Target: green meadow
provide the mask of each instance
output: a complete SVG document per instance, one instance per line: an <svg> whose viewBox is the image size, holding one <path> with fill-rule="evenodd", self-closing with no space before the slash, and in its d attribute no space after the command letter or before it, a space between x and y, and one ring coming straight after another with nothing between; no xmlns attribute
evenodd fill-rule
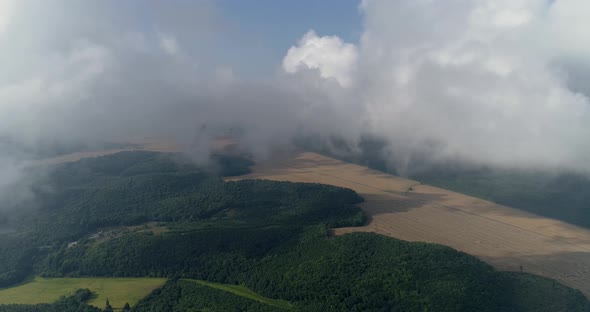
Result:
<svg viewBox="0 0 590 312"><path fill-rule="evenodd" d="M93 298L87 303L103 309L107 298L113 307L118 308L123 307L126 302L133 306L141 299L148 295L153 290L163 285L167 280L163 278L47 278L35 277L32 281L14 287L8 288L0 289L0 304L27 304L50 303L54 302L61 296L67 296L72 294L76 289L85 288L90 289L94 294Z"/></svg>

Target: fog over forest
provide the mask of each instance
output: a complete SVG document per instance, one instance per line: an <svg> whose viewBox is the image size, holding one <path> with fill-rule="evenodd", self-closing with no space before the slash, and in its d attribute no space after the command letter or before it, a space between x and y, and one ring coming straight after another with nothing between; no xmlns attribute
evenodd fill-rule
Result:
<svg viewBox="0 0 590 312"><path fill-rule="evenodd" d="M364 0L358 6L364 25L358 42L348 42L332 34L310 30L293 39L292 48L285 50L282 61L272 65L276 70L269 74L250 76L234 66L220 62L216 55L224 43L216 39L235 27L213 1L188 1L173 7L162 1L52 1L6 0L0 2L0 173L0 196L20 178L26 160L36 157L32 147L49 142L69 144L123 141L142 138L172 138L187 145L197 159L209 136L237 129L242 134L241 143L259 157L265 157L272 148L288 145L296 137L312 137L326 140L337 137L354 150L365 135L381 138L385 144L381 152L395 170L403 174L416 156L428 162L458 161L510 168L557 169L590 172L590 84L590 28L587 20L590 4L587 0L458 0L438 1L416 0ZM245 48L256 43L243 40L239 44Z"/></svg>

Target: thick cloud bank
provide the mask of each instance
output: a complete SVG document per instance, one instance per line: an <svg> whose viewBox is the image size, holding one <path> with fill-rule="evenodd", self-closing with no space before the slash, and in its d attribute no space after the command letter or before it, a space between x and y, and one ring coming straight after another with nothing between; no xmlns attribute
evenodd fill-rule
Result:
<svg viewBox="0 0 590 312"><path fill-rule="evenodd" d="M346 98L359 108L363 130L384 137L390 144L390 156L400 170L416 156L440 160L455 159L508 166L555 167L590 169L590 107L588 82L580 79L588 76L590 53L590 26L584 17L590 10L590 4L583 0L559 0L552 2L544 0L458 0L442 1L408 0L393 1L369 0L362 3L361 10L365 18L365 27L354 63L338 61L355 49L333 37L317 37L312 33L307 34L287 54L282 66L288 72L293 72L293 63L300 64L299 69L319 67L321 76L352 83L342 84ZM356 69L353 78L350 68ZM333 42L323 45L317 42Z"/></svg>
<svg viewBox="0 0 590 312"><path fill-rule="evenodd" d="M208 136L223 131L242 129L244 143L263 155L271 145L284 144L294 132L296 99L280 88L266 83L251 83L247 77L236 77L230 67L215 58L214 48L223 46L224 18L213 4L206 1L178 1L173 5L165 1L69 1L3 0L0 6L0 112L0 211L7 196L14 197L14 184L21 176L28 159L33 158L38 146L54 142L66 145L77 142L94 142L140 140L146 138L170 138L185 144L196 159L206 158ZM26 185L18 185L25 197Z"/></svg>
<svg viewBox="0 0 590 312"><path fill-rule="evenodd" d="M590 170L590 111L588 78L590 74L590 28L586 18L590 5L586 0L456 0L440 1L418 0L367 0L358 6L365 24L359 43L348 43L336 36L308 31L287 50L275 76L253 78L241 74L215 56L226 47L227 21L211 1L61 1L0 1L0 147L1 186L17 178L26 153L12 151L2 140L30 146L49 141L107 141L154 137L172 137L191 146L196 154L207 148L201 141L211 134L234 129L244 136L243 142L262 156L273 146L287 144L296 136L337 137L354 147L365 134L379 137L387 141L387 157L401 172L416 157L433 161L457 160L508 166Z"/></svg>
<svg viewBox="0 0 590 312"><path fill-rule="evenodd" d="M104 141L170 137L190 145L192 141L201 139L203 128L209 133L235 128L247 128L246 141L259 147L284 141L293 131L291 108L298 107L293 98L282 93L288 92L267 83L250 83L248 77L235 77L232 70L214 57L214 47L222 46L220 37L224 36L224 20L213 4L203 1L177 1L174 5L160 1L92 1L86 2L54 1L2 1L9 10L2 10L0 17L0 66L3 70L0 80L0 138L9 138L22 144L37 144L44 141L61 140Z"/></svg>

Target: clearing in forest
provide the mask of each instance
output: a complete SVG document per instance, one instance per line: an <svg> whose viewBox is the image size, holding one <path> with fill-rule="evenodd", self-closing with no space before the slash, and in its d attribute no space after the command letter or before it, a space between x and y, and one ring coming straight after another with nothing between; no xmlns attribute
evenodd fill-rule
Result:
<svg viewBox="0 0 590 312"><path fill-rule="evenodd" d="M163 278L47 278L35 277L32 281L14 287L8 288L0 289L0 304L28 304L51 303L57 300L62 296L72 295L76 289L86 288L90 289L94 294L92 299L87 303L100 308L104 308L107 298L114 308L122 308L126 302L132 306L152 292L155 289L163 286L167 279Z"/></svg>
<svg viewBox="0 0 590 312"><path fill-rule="evenodd" d="M190 281L209 287L229 292L235 295L260 302L261 303L287 310L293 310L293 305L287 301L275 299L268 298L260 295L251 290L245 286L228 284L216 283L200 280L188 279L184 280Z"/></svg>

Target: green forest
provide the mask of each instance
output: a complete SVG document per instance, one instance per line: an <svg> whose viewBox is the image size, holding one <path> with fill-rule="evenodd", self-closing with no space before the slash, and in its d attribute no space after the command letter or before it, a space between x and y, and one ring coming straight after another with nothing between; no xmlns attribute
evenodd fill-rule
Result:
<svg viewBox="0 0 590 312"><path fill-rule="evenodd" d="M289 302L289 310L300 311L590 311L590 305L581 293L553 281L526 274L499 272L476 258L441 245L407 242L366 232L333 237L329 228L363 225L367 219L358 205L364 200L352 190L325 185L255 180L224 182L222 176L245 174L252 163L245 157L215 155L208 166L200 167L179 155L136 151L115 154L51 167L48 174L40 177L35 171L34 201L21 202L4 221L16 231L0 236L0 287L11 287L31 276L54 277L167 277L169 282L129 309L133 311L282 311L287 309L194 282L189 279L206 281L244 287L263 297ZM89 290L80 290L69 297L64 297L51 304L29 305L0 305L0 311L101 311L88 305ZM167 229L161 232L132 230L148 223Z"/></svg>

